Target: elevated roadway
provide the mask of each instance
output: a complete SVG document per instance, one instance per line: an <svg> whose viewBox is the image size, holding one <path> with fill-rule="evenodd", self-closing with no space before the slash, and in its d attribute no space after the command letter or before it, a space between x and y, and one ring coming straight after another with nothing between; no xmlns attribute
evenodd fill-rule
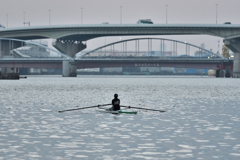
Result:
<svg viewBox="0 0 240 160"><path fill-rule="evenodd" d="M8 28L0 29L0 38L12 38L24 40L42 39L47 38L64 40L71 41L86 41L90 39L105 36L121 36L144 35L210 35L224 38L229 39L236 38L240 37L240 25L226 24L114 24L101 24L97 25L69 25L47 26L28 27L12 28Z"/></svg>

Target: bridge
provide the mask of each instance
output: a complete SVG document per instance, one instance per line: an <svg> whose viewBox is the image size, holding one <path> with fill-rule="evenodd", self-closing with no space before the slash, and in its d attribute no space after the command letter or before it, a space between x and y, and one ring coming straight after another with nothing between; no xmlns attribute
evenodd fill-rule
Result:
<svg viewBox="0 0 240 160"><path fill-rule="evenodd" d="M12 38L24 40L35 39L40 39L49 38L56 39L53 46L61 52L64 53L70 57L74 58L76 54L86 48L84 41L99 37L108 36L121 36L144 35L203 35L201 34L216 36L224 38L224 42L235 54L234 58L233 77L240 77L240 25L226 24L150 24L128 24L130 25L123 24L119 25L105 24L101 24L97 25L74 25L52 26L27 27L23 28L16 28L0 29L0 38ZM72 66L68 64L63 62L63 68L68 68ZM3 46L9 46L9 44L3 44ZM20 45L15 45L17 46L12 46L17 48Z"/></svg>
<svg viewBox="0 0 240 160"><path fill-rule="evenodd" d="M144 38L130 39L112 43L103 46L90 51L81 52L74 59L62 53L35 42L6 38L0 40L1 45L1 40L5 42L9 41L10 46L9 50L11 50L11 56L0 56L0 67L13 68L63 68L63 75L72 76L76 76L76 69L89 68L123 67L164 67L187 68L210 69L225 70L228 78L231 74L232 61L205 49L189 43L169 39L157 38ZM17 49L11 48L14 44L20 42L23 44ZM172 47L171 51L167 51L164 47L168 44ZM145 42L147 50L142 51L140 48ZM70 65L70 69L64 70L63 64ZM136 50L127 50L132 47ZM30 46L30 49L26 49L26 46ZM43 52L39 52L40 49Z"/></svg>
<svg viewBox="0 0 240 160"><path fill-rule="evenodd" d="M25 40L42 39L46 38L57 39L64 41L70 42L79 41L86 41L94 38L108 36L121 36L144 35L210 35L219 37L227 39L231 39L240 37L240 25L226 24L127 24L120 24L122 25L116 24L117 25L111 24L101 24L97 25L72 25L50 26L27 27L15 28L8 28L0 29L0 38L12 38Z"/></svg>
<svg viewBox="0 0 240 160"><path fill-rule="evenodd" d="M213 58L213 59L185 57L184 58L180 57L179 58L175 57L145 57L139 58L135 57L129 58L131 57L115 58L98 58L95 57L91 58L87 58L77 59L72 63L75 67L79 69L90 68L97 68L120 67L166 67L185 68L208 69L214 69L219 71L221 70L225 70L233 64L232 60ZM42 58L44 59L26 58L19 59L13 58L6 58L4 59L0 59L0 67L17 68L49 68L62 69L62 61L66 61L65 59L55 58ZM225 77L230 77L230 68L229 68L228 76ZM70 73L73 74L73 72Z"/></svg>
<svg viewBox="0 0 240 160"><path fill-rule="evenodd" d="M78 69L92 68L96 68L119 67L166 67L185 68L208 69L212 69L221 70L225 69L227 65L231 65L233 64L232 60L215 58L211 59L202 58L182 57L177 58L177 57L145 57L139 58L135 57L111 58L98 58L95 57L91 58L87 58L77 59L71 63L75 64ZM23 58L19 59L13 58L4 58L0 60L0 67L17 68L49 68L62 69L62 61L66 61L66 59L58 58Z"/></svg>

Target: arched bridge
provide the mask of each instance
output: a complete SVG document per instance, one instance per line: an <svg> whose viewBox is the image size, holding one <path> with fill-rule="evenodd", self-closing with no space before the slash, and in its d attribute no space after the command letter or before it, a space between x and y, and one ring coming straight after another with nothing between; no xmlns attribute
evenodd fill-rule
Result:
<svg viewBox="0 0 240 160"><path fill-rule="evenodd" d="M116 42L105 45L90 51L82 51L80 55L77 56L76 61L80 61L82 62L77 64L78 68L88 68L111 67L150 67L166 67L187 68L210 69L223 70L228 69L228 72L231 72L232 61L210 51L195 45L185 42L170 39L158 38L138 38L136 39L129 39ZM141 48L142 45L145 48ZM166 48L172 48L168 50Z"/></svg>
<svg viewBox="0 0 240 160"><path fill-rule="evenodd" d="M34 42L12 39L0 39L0 44L9 40L9 47L19 44L23 44L22 47L18 46L20 48L11 50L11 56L0 56L0 67L35 68L62 68L63 64L62 62L67 63L72 68L91 68L114 67L165 67L188 68L193 68L214 69L221 70L226 69L226 66L232 66L232 61L231 61L203 48L197 46L189 43L169 39L157 38L140 38L138 39L130 39L112 43L87 52L82 52L79 57L72 59L64 54L40 44ZM34 52L37 50L31 50L28 52L29 48L26 48L27 46L31 48L36 47L43 52ZM76 75L76 70L70 70L69 74ZM173 49L168 51L165 47ZM49 53L47 57L45 53ZM2 50L1 45L0 46L0 50ZM140 46L146 46L143 48ZM51 54L48 52L54 52ZM42 53L45 56L41 56Z"/></svg>
<svg viewBox="0 0 240 160"><path fill-rule="evenodd" d="M79 56L78 57L78 58L87 57L92 57L97 56L93 54L103 55L105 50L106 53L108 47L110 52L109 56L114 57L124 56L128 52L128 46L133 49L134 48L131 55L136 55L133 57L145 56L166 57L172 57L176 56L181 55L185 57L191 56L191 55L196 57L194 58L204 58L202 57L209 58L218 57L224 59L223 57L211 51L206 49L189 43L171 39L161 38L137 38L133 39L128 39L115 42L102 46L90 51L84 52ZM146 54L141 56L140 52L144 52L140 50L140 45L144 45L147 50L145 49ZM167 44L171 47L170 51L166 51L166 48L165 50ZM115 50L117 47L121 49L119 50ZM144 44L140 42L144 42L145 40L145 44ZM191 48L195 48L192 51ZM179 46L179 44L181 45L183 46Z"/></svg>

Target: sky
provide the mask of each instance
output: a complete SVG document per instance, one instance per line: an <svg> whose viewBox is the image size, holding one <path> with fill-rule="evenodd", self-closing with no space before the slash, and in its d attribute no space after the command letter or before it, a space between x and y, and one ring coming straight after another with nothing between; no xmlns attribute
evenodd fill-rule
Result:
<svg viewBox="0 0 240 160"><path fill-rule="evenodd" d="M240 0L66 0L0 0L0 24L9 27L7 28L18 27L23 27L24 17L24 11L25 13L25 22L30 22L30 26L40 26L49 25L49 12L51 16L50 21L51 25L81 24L81 20L85 24L99 24L103 22L107 22L111 24L120 24L120 6L122 6L122 24L132 24L136 23L138 19L151 19L156 24L165 24L167 19L168 24L221 24L225 22L230 22L233 24L240 24L240 17L239 19L240 12L239 8L240 4ZM191 36L187 35L181 36L182 35L175 36L171 36L150 36L153 37L166 38L184 41L200 46L201 43L205 43L206 49L212 49L215 53L218 49L219 44L221 50L223 38L204 35ZM106 38L96 38L87 42L89 48L95 49L94 48L105 44L105 39L108 43L119 40L119 37L108 37ZM122 37L121 39L134 38L132 37ZM168 15L166 19L166 14Z"/></svg>

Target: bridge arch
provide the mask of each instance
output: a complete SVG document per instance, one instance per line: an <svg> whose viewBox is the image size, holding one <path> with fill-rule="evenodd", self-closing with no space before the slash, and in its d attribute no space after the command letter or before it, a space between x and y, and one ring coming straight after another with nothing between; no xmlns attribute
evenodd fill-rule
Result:
<svg viewBox="0 0 240 160"><path fill-rule="evenodd" d="M83 57L85 57L91 54L96 52L101 51L105 48L110 47L114 52L114 46L116 45L123 44L123 45L128 43L129 42L135 41L135 52L139 52L139 45L140 41L142 41L147 40L148 44L148 52L152 51L153 50L149 47L152 45L152 41L159 41L160 49L161 47L159 56L163 56L161 57L167 56L163 54L164 50L162 48L164 48L164 43L167 41L172 43L173 45L173 50L172 50L174 53L174 49L177 52L178 44L185 45L186 50L185 55L187 56L191 56L189 55L190 49L190 47L193 47L199 50L199 53L205 53L203 54L208 55L211 57L215 57L224 58L210 50L208 50L202 47L200 47L196 45L181 41L169 39L163 38L135 38L133 39L128 39L115 42L99 47L90 51L85 52L81 52L81 55L77 58L79 59ZM175 53L170 56L178 56L177 53L176 53ZM201 56L200 54L199 57Z"/></svg>
<svg viewBox="0 0 240 160"><path fill-rule="evenodd" d="M4 54L4 51L9 53L11 50L15 50L15 52L20 56L18 57L25 58L42 58L35 55L26 55L20 51L17 50L20 48L28 46L26 45L32 46L36 46L40 48L45 49L47 51L52 52L58 55L53 58L63 58L67 60L73 60L73 58L69 57L69 56L58 51L54 49L48 47L40 43L32 41L16 39L12 38L0 38L0 58L12 58L8 55L10 54ZM48 58L50 57L46 57L44 58ZM16 58L15 56L14 58Z"/></svg>

